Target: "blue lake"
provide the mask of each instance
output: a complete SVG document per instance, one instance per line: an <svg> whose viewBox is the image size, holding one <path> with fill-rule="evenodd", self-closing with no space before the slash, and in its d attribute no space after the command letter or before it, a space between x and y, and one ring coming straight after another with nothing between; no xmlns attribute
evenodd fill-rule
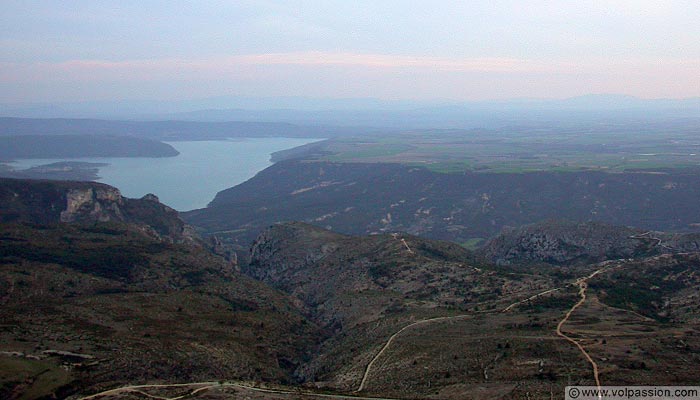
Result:
<svg viewBox="0 0 700 400"><path fill-rule="evenodd" d="M182 211L205 207L214 197L217 192L244 182L273 163L269 161L271 153L323 139L271 138L250 138L225 141L202 141L168 142L181 153L177 157L157 158L75 158L69 160L110 164L99 169L99 181L118 187L125 197L140 197L148 193L156 194L162 202L178 210ZM22 159L11 164L13 168L20 169L61 161L69 159Z"/></svg>

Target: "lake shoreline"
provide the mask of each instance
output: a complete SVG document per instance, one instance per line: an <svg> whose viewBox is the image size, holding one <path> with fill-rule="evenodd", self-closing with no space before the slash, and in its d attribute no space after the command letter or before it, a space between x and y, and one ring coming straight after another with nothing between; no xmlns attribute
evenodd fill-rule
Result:
<svg viewBox="0 0 700 400"><path fill-rule="evenodd" d="M126 197L139 198L148 193L154 193L166 204L180 211L185 211L205 207L219 191L235 186L246 181L259 172L273 164L271 158L273 153L324 140L323 138L235 138L229 140L166 141L181 153L177 156L165 158L135 157L101 157L46 159L22 159L4 163L19 174L29 169L40 170L55 164L62 166L70 164L89 166L86 171L76 171L79 180L92 180L116 186ZM31 179L52 179L51 173L46 176L31 175ZM62 175L53 174L57 179L66 180L65 170ZM95 169L95 163L108 164ZM96 179L84 179L92 177Z"/></svg>

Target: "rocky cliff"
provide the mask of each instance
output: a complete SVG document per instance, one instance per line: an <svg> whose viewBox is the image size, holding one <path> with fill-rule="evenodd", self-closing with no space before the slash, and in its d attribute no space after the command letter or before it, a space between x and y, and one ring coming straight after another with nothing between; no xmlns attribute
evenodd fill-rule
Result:
<svg viewBox="0 0 700 400"><path fill-rule="evenodd" d="M140 199L131 199L123 197L117 188L104 184L91 182L70 182L0 179L0 222L20 222L42 224L74 223L117 222L136 224L156 235L173 240L186 240L191 237L188 229L175 210L159 202L155 195L147 195Z"/></svg>

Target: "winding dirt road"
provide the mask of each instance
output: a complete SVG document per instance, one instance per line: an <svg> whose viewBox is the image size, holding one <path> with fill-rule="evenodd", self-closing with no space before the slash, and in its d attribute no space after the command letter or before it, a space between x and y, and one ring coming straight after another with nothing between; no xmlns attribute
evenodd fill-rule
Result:
<svg viewBox="0 0 700 400"><path fill-rule="evenodd" d="M396 337L397 337L405 331L410 329L419 325L440 321L451 320L461 318L471 317L473 314L465 314L463 315L432 318L418 321L405 326L390 337L378 353L371 360L366 367L360 384L356 392L364 390L372 368L374 364L385 352L389 348Z"/></svg>
<svg viewBox="0 0 700 400"><path fill-rule="evenodd" d="M586 277L580 278L574 283L579 286L579 290L580 300L566 313L564 318L559 322L556 328L556 334L573 344L579 349L586 359L591 365L595 382L598 389L600 390L601 386L598 366L587 351L579 342L562 332L562 326L567 322L574 311L583 304L585 303L586 299L587 282L595 276L603 272L609 268L607 267L603 267Z"/></svg>
<svg viewBox="0 0 700 400"><path fill-rule="evenodd" d="M370 361L366 367L360 384L356 392L360 392L365 389L373 367L377 360L381 358L396 338L406 331L417 326L435 322L460 319L474 316L476 313L464 314L455 316L437 317L418 321L405 326L392 335L388 339L380 350ZM527 299L518 301L511 304L502 310L500 312L507 312L517 305L533 299L542 295L556 291L562 288L554 288L536 294L527 298ZM478 313L481 314L495 312L497 310L489 310Z"/></svg>
<svg viewBox="0 0 700 400"><path fill-rule="evenodd" d="M629 238L634 239L648 239L655 240L657 243L654 245L657 246L662 247L670 251L674 251L675 249L674 248L664 244L662 240L658 237L652 236L653 231L648 231L646 232L641 234L633 235L629 236Z"/></svg>
<svg viewBox="0 0 700 400"><path fill-rule="evenodd" d="M266 388L261 388L234 382L196 382L192 383L168 384L137 385L127 386L108 390L81 398L80 400L93 400L126 393L137 393L146 397L161 400L177 400L191 397L203 391L220 388L231 387L262 393L276 394L286 396L303 396L319 398L343 400L400 400L398 399L373 397L365 397L350 395L338 395L318 393L296 390L295 391L289 390ZM143 391L149 389L167 389L169 388L191 388L192 390L185 394L174 397L164 397L150 394Z"/></svg>
<svg viewBox="0 0 700 400"><path fill-rule="evenodd" d="M561 328L571 315L586 299L585 291L587 287L587 281L599 274L609 269L610 264L622 260L611 260L603 264L603 267L595 271L589 275L578 279L568 285L574 285L579 286L579 293L582 298L568 311L563 320L559 322L556 331L558 335L577 346L581 351L592 366L596 383L600 388L600 383L598 373L598 366L583 347L573 339L561 332ZM435 322L460 319L473 316L475 314L462 314L462 315L432 318L418 321L405 326L394 334L390 336L378 353L372 358L366 367L360 384L356 392L360 392L365 389L373 367L377 360L381 358L397 337L406 331L417 326ZM546 290L531 296L523 300L516 301L500 311L502 312L508 312L518 305L534 299L543 295L563 289L563 287L559 287ZM488 310L480 313L496 312L496 310Z"/></svg>
<svg viewBox="0 0 700 400"><path fill-rule="evenodd" d="M128 392L138 393L159 400L177 400L194 395L200 392L216 388L233 387L258 392L286 395L302 395L312 397L336 399L357 400L397 400L393 399L347 395L318 394L319 393L260 388L239 383L231 382L195 382L197 383L163 384L127 386L105 391L81 398L81 400L90 400ZM587 281L610 268L610 264L619 260L615 260L604 263L603 267L584 277L578 279L571 284L578 286L581 299L567 312L556 328L557 335L563 338L576 346L592 366L594 378L597 386L601 386L599 376L598 365L582 345L562 332L563 325L567 322L574 311L586 301ZM461 315L430 318L414 322L405 326L390 336L380 350L370 361L365 368L361 382L356 392L360 392L365 389L374 365L385 353L389 349L396 338L406 331L418 326L436 322L463 319L479 314L498 312L497 310L486 310L481 312ZM190 387L194 389L183 395L170 398L151 395L142 391L142 389L169 388L175 387ZM519 301L513 303L504 308L500 312L508 312L516 306L546 294L560 290L564 287L559 287L546 290Z"/></svg>

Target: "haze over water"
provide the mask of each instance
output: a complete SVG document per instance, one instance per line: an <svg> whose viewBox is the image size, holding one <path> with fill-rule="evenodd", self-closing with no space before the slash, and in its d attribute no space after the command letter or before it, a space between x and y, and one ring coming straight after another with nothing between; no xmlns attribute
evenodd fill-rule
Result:
<svg viewBox="0 0 700 400"><path fill-rule="evenodd" d="M24 159L12 164L13 168L22 169L67 160L100 163L108 163L109 166L101 167L99 173L99 181L118 187L125 197L141 197L149 192L157 195L162 202L180 211L205 207L219 191L239 184L251 178L258 172L271 165L270 158L271 153L316 141L321 139L271 138L251 138L242 140L220 141L186 141L169 143L181 153L177 157L155 158L88 158L66 159Z"/></svg>

